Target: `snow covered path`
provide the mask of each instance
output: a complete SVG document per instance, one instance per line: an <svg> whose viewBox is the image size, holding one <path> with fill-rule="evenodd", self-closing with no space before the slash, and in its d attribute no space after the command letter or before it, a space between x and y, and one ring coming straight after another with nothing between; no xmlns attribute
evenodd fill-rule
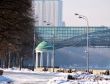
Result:
<svg viewBox="0 0 110 84"><path fill-rule="evenodd" d="M14 84L28 84L26 83L31 84L45 84L49 81L48 80L56 76L55 72L54 74L46 72L47 73L39 73L41 72L37 73L33 73L23 72L13 72L5 71L4 74L4 76L9 78L13 80L14 82Z"/></svg>

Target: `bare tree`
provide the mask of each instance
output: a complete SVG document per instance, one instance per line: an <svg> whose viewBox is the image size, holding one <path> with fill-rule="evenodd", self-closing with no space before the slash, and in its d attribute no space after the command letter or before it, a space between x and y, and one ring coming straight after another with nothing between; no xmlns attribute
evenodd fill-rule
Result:
<svg viewBox="0 0 110 84"><path fill-rule="evenodd" d="M10 46L11 48L11 52L15 52L15 53L19 51L19 54L23 54L21 55L23 56L28 53L31 55L32 54L33 42L33 31L34 25L33 27L34 22L33 17L32 4L32 0L0 0L0 53L4 53L9 52ZM8 54L5 55L8 56ZM11 47L10 45L11 43Z"/></svg>

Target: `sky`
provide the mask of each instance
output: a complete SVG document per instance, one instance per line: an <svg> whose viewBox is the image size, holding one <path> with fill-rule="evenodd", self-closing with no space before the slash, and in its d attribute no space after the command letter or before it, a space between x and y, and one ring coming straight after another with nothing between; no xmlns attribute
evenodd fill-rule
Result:
<svg viewBox="0 0 110 84"><path fill-rule="evenodd" d="M79 19L76 15L75 17L74 13L78 13L78 14L86 16L88 19L90 27L91 26L110 26L110 0L62 0L63 2L63 21L65 21L66 25L69 26L85 26L87 25L85 20L83 19Z"/></svg>

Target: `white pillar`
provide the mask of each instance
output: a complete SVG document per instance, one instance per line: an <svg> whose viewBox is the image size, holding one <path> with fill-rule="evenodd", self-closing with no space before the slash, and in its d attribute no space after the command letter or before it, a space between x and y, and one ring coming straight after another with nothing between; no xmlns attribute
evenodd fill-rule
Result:
<svg viewBox="0 0 110 84"><path fill-rule="evenodd" d="M47 67L49 67L49 52L47 52Z"/></svg>
<svg viewBox="0 0 110 84"><path fill-rule="evenodd" d="M40 55L40 67L44 66L43 65L43 52L41 52Z"/></svg>
<svg viewBox="0 0 110 84"><path fill-rule="evenodd" d="M36 62L35 66L36 68L40 65L37 64L39 63L38 56L38 52L36 52Z"/></svg>

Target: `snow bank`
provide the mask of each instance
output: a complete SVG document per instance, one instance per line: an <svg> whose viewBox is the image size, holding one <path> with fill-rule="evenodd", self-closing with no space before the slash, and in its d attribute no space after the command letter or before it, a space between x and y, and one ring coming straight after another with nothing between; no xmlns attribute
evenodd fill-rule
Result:
<svg viewBox="0 0 110 84"><path fill-rule="evenodd" d="M12 80L6 77L2 76L0 76L0 84L11 84L9 83L14 82Z"/></svg>
<svg viewBox="0 0 110 84"><path fill-rule="evenodd" d="M110 84L110 76L109 76L105 75L107 76L103 75L99 76L100 75L95 75L87 73L80 73L68 74L67 76L67 72L64 76L64 74L61 74L61 77L55 77L49 80L47 84ZM68 75L73 77L71 78L73 79L68 79Z"/></svg>

